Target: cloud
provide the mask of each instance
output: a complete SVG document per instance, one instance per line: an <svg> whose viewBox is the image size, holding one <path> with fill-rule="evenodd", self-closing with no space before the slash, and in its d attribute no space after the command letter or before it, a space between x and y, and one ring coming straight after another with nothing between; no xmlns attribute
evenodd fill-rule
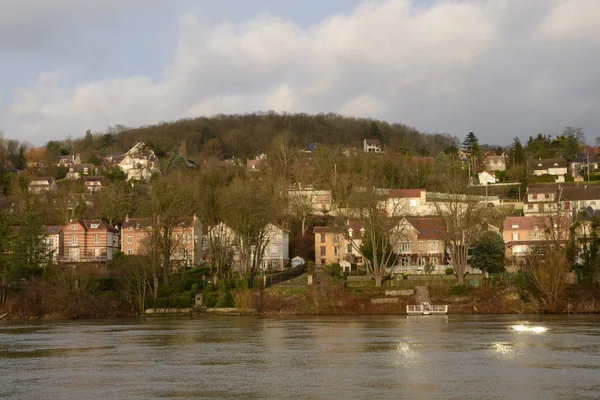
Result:
<svg viewBox="0 0 600 400"><path fill-rule="evenodd" d="M573 30L581 7L586 6L591 15L600 10L600 4L590 0L533 0L526 6L517 0L434 1L428 8L407 0L367 1L347 14L332 15L317 24L304 27L267 12L243 23L226 22L207 24L196 11L180 15L176 55L164 64L160 77L140 75L108 78L74 84L68 81L68 71L43 72L33 83L13 88L10 106L0 110L1 120L8 121L7 134L20 135L37 142L70 134L81 134L87 129L102 129L111 124L137 125L193 116L268 110L299 112L339 112L349 115L380 118L409 124L427 131L449 132L460 136L475 130L483 140L503 144L515 136L542 132L553 133L567 125L582 126L588 130L600 129L600 122L594 112L600 99L600 84L595 76L598 48L596 31L590 28Z"/></svg>

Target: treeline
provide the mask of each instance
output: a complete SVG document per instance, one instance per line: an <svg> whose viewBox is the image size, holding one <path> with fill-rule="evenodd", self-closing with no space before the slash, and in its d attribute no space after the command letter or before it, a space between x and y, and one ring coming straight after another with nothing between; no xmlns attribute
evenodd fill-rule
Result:
<svg viewBox="0 0 600 400"><path fill-rule="evenodd" d="M312 115L301 113L294 114L270 112L261 113L222 115L185 119L134 128L129 128L123 125L110 126L105 132L87 132L83 138L52 141L48 143L47 149L55 154L72 154L79 153L87 155L91 152L106 153L126 151L136 143L142 141L149 145L158 155L164 157L184 142L188 157L208 157L227 158L231 157L250 158L269 149L274 138L283 133L289 135L294 146L301 149L306 148L312 143L350 147L361 147L364 138L379 138L386 148L393 149L414 155L434 156L450 146L458 146L458 139L448 134L424 133L406 125L370 119L347 117L336 114L320 114Z"/></svg>

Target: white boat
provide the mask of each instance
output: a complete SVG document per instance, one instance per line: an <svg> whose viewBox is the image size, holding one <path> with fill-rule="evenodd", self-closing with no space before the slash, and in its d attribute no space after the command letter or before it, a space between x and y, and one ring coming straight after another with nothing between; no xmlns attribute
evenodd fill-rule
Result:
<svg viewBox="0 0 600 400"><path fill-rule="evenodd" d="M418 305L407 305L407 315L443 315L447 314L448 310L448 305L432 305L427 302L423 302Z"/></svg>

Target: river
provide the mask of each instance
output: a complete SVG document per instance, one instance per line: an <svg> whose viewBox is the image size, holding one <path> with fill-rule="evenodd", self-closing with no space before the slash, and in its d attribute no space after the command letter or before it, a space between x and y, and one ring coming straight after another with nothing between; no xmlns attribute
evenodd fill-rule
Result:
<svg viewBox="0 0 600 400"><path fill-rule="evenodd" d="M31 399L158 399L164 398L251 399L600 399L600 316L451 316L389 316L263 318L253 317L203 317L130 320L16 323L0 322L0 398Z"/></svg>

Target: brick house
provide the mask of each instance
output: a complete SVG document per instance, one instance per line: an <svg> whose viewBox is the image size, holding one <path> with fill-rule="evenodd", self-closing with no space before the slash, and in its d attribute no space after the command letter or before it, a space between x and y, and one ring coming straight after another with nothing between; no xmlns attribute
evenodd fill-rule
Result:
<svg viewBox="0 0 600 400"><path fill-rule="evenodd" d="M83 262L102 263L112 261L114 252L119 249L119 237L118 230L101 220L74 220L63 226L62 230L63 236L63 249L58 261L69 262Z"/></svg>
<svg viewBox="0 0 600 400"><path fill-rule="evenodd" d="M521 263L522 259L531 253L535 247L556 243L557 239L562 244L567 242L571 220L569 216L564 216L556 221L551 218L544 216L525 216L523 217L507 217L504 222L503 227L503 237L506 248L506 256L512 259L513 263L517 265Z"/></svg>
<svg viewBox="0 0 600 400"><path fill-rule="evenodd" d="M190 267L200 263L202 255L202 234L200 222L195 214L191 217L184 217L180 218L172 230L172 245L170 260L174 268L182 266ZM121 228L121 251L127 255L147 255L152 233L152 220L149 218L130 218L127 216L125 221Z"/></svg>
<svg viewBox="0 0 600 400"><path fill-rule="evenodd" d="M403 218L398 225L394 250L398 257L395 269L404 272L422 272L427 265L441 271L445 269L446 260L445 251L445 242L444 237L445 233L443 222L440 218Z"/></svg>

